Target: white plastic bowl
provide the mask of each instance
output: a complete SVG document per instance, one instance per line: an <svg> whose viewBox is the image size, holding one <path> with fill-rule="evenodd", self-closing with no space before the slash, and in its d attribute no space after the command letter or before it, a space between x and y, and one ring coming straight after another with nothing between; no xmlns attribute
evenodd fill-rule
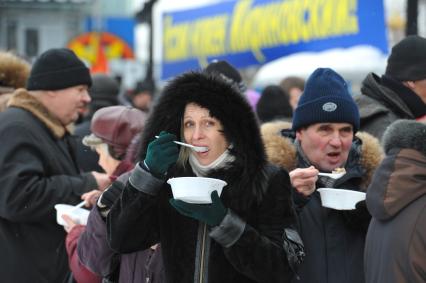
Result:
<svg viewBox="0 0 426 283"><path fill-rule="evenodd" d="M342 189L328 188L319 188L318 190L320 194L321 198L322 206L338 210L351 210L355 209L356 203L366 199L366 194L363 192Z"/></svg>
<svg viewBox="0 0 426 283"><path fill-rule="evenodd" d="M202 177L179 177L177 178L172 178L167 181L171 186L174 199L181 200L189 203L208 204L212 202L211 197L211 193L215 190L217 191L219 196L220 196L224 186L228 184L224 181L219 179Z"/></svg>
<svg viewBox="0 0 426 283"><path fill-rule="evenodd" d="M82 208L77 208L74 206L66 204L56 204L55 206L56 212L57 210L56 216L56 220L58 224L65 226L66 222L62 219L62 215L66 214L66 215L70 216L72 220L76 222L77 224L86 225L87 221L90 211Z"/></svg>

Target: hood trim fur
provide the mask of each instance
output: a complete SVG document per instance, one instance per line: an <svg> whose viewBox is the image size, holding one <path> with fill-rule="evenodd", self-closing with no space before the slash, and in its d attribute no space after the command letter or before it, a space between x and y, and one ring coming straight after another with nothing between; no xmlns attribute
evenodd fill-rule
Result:
<svg viewBox="0 0 426 283"><path fill-rule="evenodd" d="M265 145L265 147L269 161L274 164L284 168L289 171L296 169L297 161L296 155L297 153L296 148L291 140L281 135L280 131L283 129L291 129L291 122L275 121L273 122L266 123L261 126L262 135ZM359 132L355 135L361 139L363 144L362 147L360 162L362 167L366 170L366 173L362 180L361 187L365 189L371 181L375 170L383 159L383 152L379 140L366 132Z"/></svg>
<svg viewBox="0 0 426 283"><path fill-rule="evenodd" d="M15 107L23 109L28 111L38 118L52 133L55 137L59 139L63 138L67 130L60 122L60 121L51 114L44 105L33 96L29 94L27 90L23 89L19 89L14 92L8 103L8 107Z"/></svg>
<svg viewBox="0 0 426 283"><path fill-rule="evenodd" d="M414 120L410 120L402 119L403 120L398 120L393 123L388 127L383 136L383 146L387 154L391 149L396 148L402 148L413 149L420 152L426 157L426 124L421 123Z"/></svg>

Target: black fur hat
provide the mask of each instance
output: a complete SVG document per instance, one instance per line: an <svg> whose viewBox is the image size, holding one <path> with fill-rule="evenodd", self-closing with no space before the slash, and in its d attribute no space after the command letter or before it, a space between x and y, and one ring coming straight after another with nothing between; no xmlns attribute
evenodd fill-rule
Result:
<svg viewBox="0 0 426 283"><path fill-rule="evenodd" d="M412 81L421 80L426 78L426 38L415 35L410 35L402 40L393 47L387 62L386 75L390 76L400 81Z"/></svg>
<svg viewBox="0 0 426 283"><path fill-rule="evenodd" d="M254 199L261 198L264 188L264 170L266 163L266 156L255 114L247 101L236 88L232 86L220 76L209 73L205 72L189 72L177 77L167 84L152 110L151 114L147 121L142 135L141 156L143 160L145 156L148 144L162 131L166 131L175 134L180 141L181 137L181 123L185 108L188 103L194 103L209 110L211 116L219 120L222 124L225 137L233 146L230 153L236 157L230 169L223 171L225 181L237 183L238 189L234 189L233 193L241 194ZM243 189L245 193L239 191Z"/></svg>

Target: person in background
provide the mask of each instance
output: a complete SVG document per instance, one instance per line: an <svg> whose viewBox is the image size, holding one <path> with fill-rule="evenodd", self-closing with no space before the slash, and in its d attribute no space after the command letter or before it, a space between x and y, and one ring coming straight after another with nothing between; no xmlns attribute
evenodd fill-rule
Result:
<svg viewBox="0 0 426 283"><path fill-rule="evenodd" d="M292 107L290 104L288 94L283 91L281 87L273 85L269 85L262 92L261 96L256 106L256 112L259 119L261 123L269 122L275 120L280 120L291 121L292 116L293 112Z"/></svg>
<svg viewBox="0 0 426 283"><path fill-rule="evenodd" d="M236 68L226 61L222 60L213 60L205 69L206 73L215 74L220 76L232 85L237 88L240 92L248 101L254 111L255 111L257 102L260 98L260 94L256 91L252 89L248 89L240 73Z"/></svg>
<svg viewBox="0 0 426 283"><path fill-rule="evenodd" d="M375 174L367 192L366 203L372 216L372 220L367 233L364 260L366 283L415 283L426 282L426 171L426 124L410 120L398 120L390 125L385 132L382 139L386 157L380 165Z"/></svg>
<svg viewBox="0 0 426 283"><path fill-rule="evenodd" d="M76 125L73 134L75 135L77 147L77 162L82 172L98 171L102 172L103 171L102 167L98 165L98 155L88 147L83 144L82 140L85 136L90 134L90 128L91 120L95 112L100 109L106 107L113 106L118 104L118 100L117 98L119 90L119 85L114 78L113 78L108 75L100 73L92 75L92 85L89 90L89 94L91 98L91 102L88 104L88 108L83 118L83 120L80 124Z"/></svg>
<svg viewBox="0 0 426 283"><path fill-rule="evenodd" d="M145 80L137 83L135 89L129 93L131 104L136 108L147 113L150 109L156 89L155 88L155 81Z"/></svg>
<svg viewBox="0 0 426 283"><path fill-rule="evenodd" d="M295 245L287 239L294 239L297 234L293 228L295 221L291 199L290 180L287 172L268 164L255 115L244 96L220 75L204 72L188 72L170 81L152 111L143 131L140 161L131 174L119 200L112 207L107 219L107 228L110 246L123 254L145 249L157 242L161 242L167 282L201 282L220 283L249 282L288 282L294 273L292 268L296 268L299 253L293 254L288 251ZM212 177L224 180L227 184L219 198L217 191L211 193L212 203L206 205L187 203L173 199L167 179L182 176ZM178 147L174 140L208 148L202 152L194 152L186 147Z"/></svg>
<svg viewBox="0 0 426 283"><path fill-rule="evenodd" d="M263 124L262 133L267 153L270 161L290 171L291 182L294 189L293 198L296 206L302 237L306 252L306 257L299 269L300 280L294 282L341 283L364 283L363 259L364 241L370 217L364 202L360 202L354 210L336 210L323 207L317 187L338 188L365 192L373 174L381 159L382 153L379 141L367 133L359 133L359 115L357 107L350 94L343 78L333 70L328 68L318 68L310 76L294 113L292 125L281 121ZM319 172L331 172L337 168L344 168L347 173L338 179L318 175Z"/></svg>
<svg viewBox="0 0 426 283"><path fill-rule="evenodd" d="M294 110L295 110L298 104L298 102L304 90L305 85L305 81L303 78L295 76L290 76L285 78L280 82L280 86L285 92L289 94L290 98L290 103L293 109Z"/></svg>
<svg viewBox="0 0 426 283"><path fill-rule="evenodd" d="M4 111L7 107L7 103L15 90L19 88L24 88L30 71L30 65L24 60L10 52L0 51L0 112Z"/></svg>
<svg viewBox="0 0 426 283"><path fill-rule="evenodd" d="M160 246L155 245L148 249L137 253L120 255L113 251L108 245L105 218L111 206L120 195L124 185L117 181L103 192L101 199L95 201L95 205L89 215L87 226L77 225L68 218L68 235L66 239L68 253L70 258L71 269L78 283L93 282L93 277L96 273L99 282L101 277L107 280L130 283L135 282L163 282L163 269ZM99 163L113 180L134 168L134 164L125 159L127 149L132 139L141 132L144 126L146 117L145 113L137 109L123 106L112 106L99 109L93 117L91 128L92 134L84 138L83 142L94 149L99 155ZM87 195L89 202L93 203L93 195ZM93 274L87 274L91 270Z"/></svg>
<svg viewBox="0 0 426 283"><path fill-rule="evenodd" d="M361 94L354 97L355 101L359 107L361 120L361 130L368 132L380 139L388 126L397 119L411 119L421 121L426 121L426 38L414 35L410 35L402 40L394 46L388 59L385 74L380 77L373 73L368 74L362 83Z"/></svg>
<svg viewBox="0 0 426 283"><path fill-rule="evenodd" d="M103 189L110 184L108 175L95 172L80 173L75 158L75 147L67 127L78 118L78 112L91 101L87 91L92 82L88 68L83 63L71 50L63 48L54 48L42 53L32 67L25 89L17 89L9 101L9 107L0 114L0 138L1 142L0 155L0 255L0 279L5 282L66 282L69 278L68 261L64 243L65 231L56 223L54 205L59 203L78 204L84 193L94 189Z"/></svg>

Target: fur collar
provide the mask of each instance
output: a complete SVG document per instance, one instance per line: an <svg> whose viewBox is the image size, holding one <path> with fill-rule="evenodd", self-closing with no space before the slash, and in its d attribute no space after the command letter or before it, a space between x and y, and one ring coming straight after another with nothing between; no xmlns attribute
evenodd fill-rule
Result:
<svg viewBox="0 0 426 283"><path fill-rule="evenodd" d="M420 152L426 157L426 125L420 122L413 120L397 120L388 127L383 136L383 145L386 153L388 153L391 149L396 148L404 148L413 149Z"/></svg>
<svg viewBox="0 0 426 283"><path fill-rule="evenodd" d="M24 109L30 112L40 120L52 133L55 137L59 139L63 138L67 130L60 122L57 118L56 118L48 111L44 105L33 96L29 94L27 90L23 89L19 89L14 92L8 103L8 107L15 107L19 108Z"/></svg>
<svg viewBox="0 0 426 283"><path fill-rule="evenodd" d="M297 161L296 156L296 149L293 143L289 138L284 137L279 133L283 129L291 129L291 122L276 121L263 124L261 128L262 137L264 142L267 155L270 162L284 168L289 171L295 170ZM359 132L355 135L363 141L360 164L366 170L366 174L363 179L361 187L366 188L371 181L374 171L380 163L383 158L383 152L378 139L365 132Z"/></svg>

